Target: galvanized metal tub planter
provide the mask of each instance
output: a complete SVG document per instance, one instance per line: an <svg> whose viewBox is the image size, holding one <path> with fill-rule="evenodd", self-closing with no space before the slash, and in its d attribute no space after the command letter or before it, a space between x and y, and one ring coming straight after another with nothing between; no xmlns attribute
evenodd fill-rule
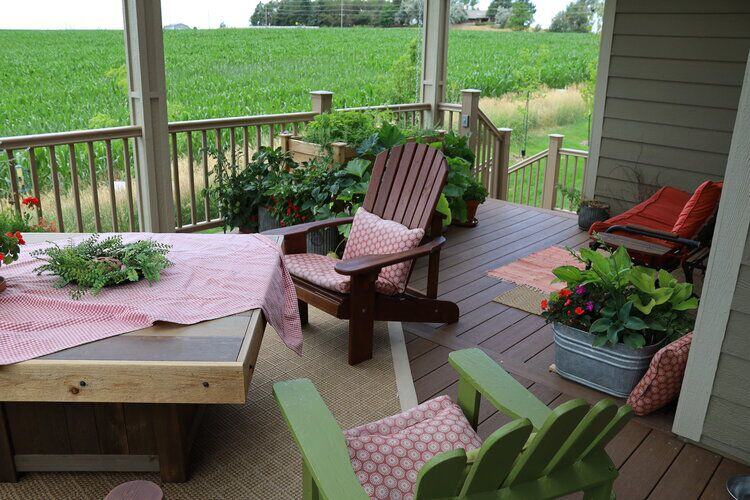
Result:
<svg viewBox="0 0 750 500"><path fill-rule="evenodd" d="M637 349L621 344L592 347L594 335L572 327L554 322L553 326L555 347L555 367L558 374L563 377L614 396L626 398L648 369L651 359L663 345L664 341L658 344Z"/></svg>
<svg viewBox="0 0 750 500"><path fill-rule="evenodd" d="M329 227L314 231L307 234L307 252L316 254L325 255L336 250L342 239L342 237L336 227ZM258 213L259 217L259 232L262 232L273 229L280 228L282 224L264 207L259 207Z"/></svg>

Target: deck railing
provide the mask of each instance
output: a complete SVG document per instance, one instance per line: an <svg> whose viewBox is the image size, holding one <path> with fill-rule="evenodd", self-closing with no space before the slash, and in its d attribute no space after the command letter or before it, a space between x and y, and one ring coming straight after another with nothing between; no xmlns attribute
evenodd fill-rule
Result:
<svg viewBox="0 0 750 500"><path fill-rule="evenodd" d="M588 152L581 150L562 147L564 136L552 133L549 137L549 147L542 151L511 165L508 169L508 188L506 200L516 203L543 208L570 211L574 209L568 196L561 195L563 191L580 191L588 159Z"/></svg>
<svg viewBox="0 0 750 500"><path fill-rule="evenodd" d="M24 197L33 196L40 200L39 206L32 209L37 222L53 219L58 231L138 231L138 170L135 164L135 139L143 134L139 125L90 130L0 138L0 152L5 152L5 159L0 154L0 195L8 199L16 213L21 214L28 210L20 203ZM170 141L170 163L175 211L175 229L180 232L192 232L221 226L217 205L206 188L212 184L214 162L207 150L208 146L226 150L233 165L245 166L259 146L278 145L278 137L284 132L296 134L319 113L330 110L331 93L313 93L313 111L293 113L172 122L168 126ZM476 106L478 94L474 108L467 109L466 104L441 103L439 107L443 127L469 136L471 146L476 156L474 172L487 188L491 197L503 198L507 188L507 172L511 129L499 129ZM343 111L389 111L395 123L407 127L423 128L430 105L425 102L339 109Z"/></svg>

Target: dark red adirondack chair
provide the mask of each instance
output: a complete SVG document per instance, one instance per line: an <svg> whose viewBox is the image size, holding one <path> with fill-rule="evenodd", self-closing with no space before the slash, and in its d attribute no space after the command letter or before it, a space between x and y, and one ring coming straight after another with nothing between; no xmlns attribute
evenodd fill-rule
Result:
<svg viewBox="0 0 750 500"><path fill-rule="evenodd" d="M301 319L304 325L308 320L307 308L309 304L340 319L349 319L349 337L348 360L351 365L372 358L374 320L451 323L458 320L458 307L452 302L437 300L439 252L446 239L442 236L442 219L435 209L447 177L448 167L442 152L423 144L408 143L380 153L374 161L372 176L363 205L365 210L383 219L397 222L411 229L420 228L429 233L416 248L394 254L367 255L347 260L322 262L329 268L320 271L331 276L331 265L335 270L336 276L349 276L348 293L341 293L308 279L304 279L292 273L299 301ZM390 294L382 293L375 286L382 268L404 262L412 263L419 257L429 257L427 291L423 293L409 288L407 279L406 288ZM284 251L286 255L307 253L306 236L308 232L323 228L352 223L353 216L307 223L271 231L284 236Z"/></svg>

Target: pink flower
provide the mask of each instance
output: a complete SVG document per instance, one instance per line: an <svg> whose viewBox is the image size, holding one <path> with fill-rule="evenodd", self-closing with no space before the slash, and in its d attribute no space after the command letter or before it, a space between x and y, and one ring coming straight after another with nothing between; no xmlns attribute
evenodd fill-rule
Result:
<svg viewBox="0 0 750 500"><path fill-rule="evenodd" d="M575 293L578 295L582 295L586 293L586 289L585 286L581 285L577 285L575 289Z"/></svg>
<svg viewBox="0 0 750 500"><path fill-rule="evenodd" d="M586 310L590 312L594 310L594 303L591 301L589 301L585 303L585 306Z"/></svg>

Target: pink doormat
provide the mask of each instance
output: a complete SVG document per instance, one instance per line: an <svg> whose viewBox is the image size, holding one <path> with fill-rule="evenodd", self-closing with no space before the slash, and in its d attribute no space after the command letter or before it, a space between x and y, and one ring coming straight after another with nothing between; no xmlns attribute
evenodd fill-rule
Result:
<svg viewBox="0 0 750 500"><path fill-rule="evenodd" d="M555 278L552 272L554 268L565 265L571 265L583 269L584 265L572 256L568 250L557 247L550 247L543 250L536 252L504 266L488 272L489 276L497 278L519 285L524 285L544 293L550 293L562 289L565 285L561 283L551 283Z"/></svg>
<svg viewBox="0 0 750 500"><path fill-rule="evenodd" d="M292 280L284 266L280 247L262 235L171 234L127 233L122 235L125 242L148 238L173 246L167 257L174 263L162 272L161 279L152 285L145 281L105 288L96 297L86 293L80 300L72 299L68 288L57 289L52 286L56 278L52 276L38 276L33 270L41 263L29 255L32 250L51 245L47 243L25 246L18 261L1 269L9 287L0 296L0 365L15 363L105 338L145 328L161 321L187 325L231 315L255 308L261 308L286 345L301 355L302 336L295 290Z"/></svg>

